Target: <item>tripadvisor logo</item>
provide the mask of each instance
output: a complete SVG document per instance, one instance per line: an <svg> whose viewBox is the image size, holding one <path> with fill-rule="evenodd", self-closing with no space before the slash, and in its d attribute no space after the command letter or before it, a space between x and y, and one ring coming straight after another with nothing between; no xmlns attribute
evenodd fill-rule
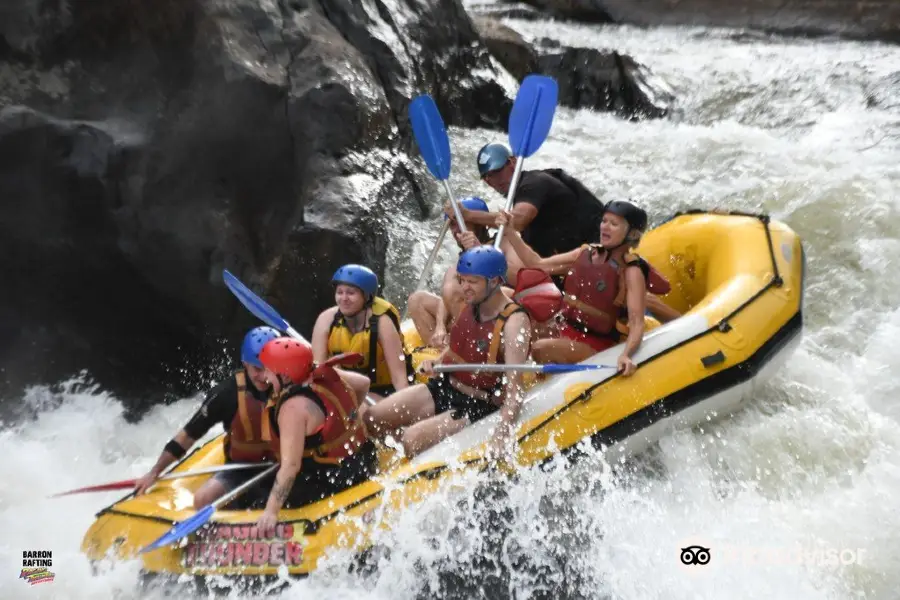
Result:
<svg viewBox="0 0 900 600"><path fill-rule="evenodd" d="M784 566L805 565L821 567L839 567L864 564L866 557L866 548L844 548L832 547L820 544L766 545L701 543L697 539L684 541L676 545L680 567L695 573L705 573L714 568L725 568L763 566ZM711 560L715 551L715 561Z"/></svg>
<svg viewBox="0 0 900 600"><path fill-rule="evenodd" d="M680 559L682 564L687 565L707 565L711 560L710 548L705 548L699 545L689 546L690 547L681 548Z"/></svg>
<svg viewBox="0 0 900 600"><path fill-rule="evenodd" d="M22 567L20 573L19 578L24 580L32 586L40 583L53 582L55 575L50 569L52 566L52 551L48 550L25 550L22 554Z"/></svg>

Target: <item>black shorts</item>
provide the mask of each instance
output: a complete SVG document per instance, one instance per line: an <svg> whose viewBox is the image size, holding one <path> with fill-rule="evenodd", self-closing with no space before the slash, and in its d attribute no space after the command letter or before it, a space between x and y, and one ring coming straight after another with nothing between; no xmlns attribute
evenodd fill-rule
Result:
<svg viewBox="0 0 900 600"><path fill-rule="evenodd" d="M308 458L303 460L301 469L284 504L283 509L298 508L333 495L368 479L374 475L377 465L377 449L373 442L367 441L356 454L343 460L340 465L322 464ZM277 469L227 506L230 510L253 509L263 509L267 502L277 473Z"/></svg>
<svg viewBox="0 0 900 600"><path fill-rule="evenodd" d="M436 415L451 411L454 419L468 418L470 423L474 423L499 410L499 406L494 403L471 397L457 390L446 379L442 374L430 379L426 385L434 402Z"/></svg>
<svg viewBox="0 0 900 600"><path fill-rule="evenodd" d="M257 475L265 469L265 467L253 468L249 468L226 471L221 471L215 474L213 479L221 483L225 489L226 493L231 491Z"/></svg>

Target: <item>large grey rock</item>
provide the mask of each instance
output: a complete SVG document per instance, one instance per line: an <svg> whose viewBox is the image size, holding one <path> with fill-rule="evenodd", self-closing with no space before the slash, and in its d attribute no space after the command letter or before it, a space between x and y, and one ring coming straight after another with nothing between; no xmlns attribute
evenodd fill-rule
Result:
<svg viewBox="0 0 900 600"><path fill-rule="evenodd" d="M567 47L541 54L538 58L538 72L555 78L558 82L560 103L573 107L614 112L627 119L660 118L669 115L675 98L661 81L655 81L648 69L629 56L615 51L602 51L591 48L571 48Z"/></svg>
<svg viewBox="0 0 900 600"><path fill-rule="evenodd" d="M708 26L757 29L788 34L811 35L834 35L858 39L878 39L900 43L900 3L893 0L622 0L523 0L529 4L545 11L550 15L589 22L610 22L649 26L672 25Z"/></svg>
<svg viewBox="0 0 900 600"><path fill-rule="evenodd" d="M494 18L482 16L474 16L473 20L481 37L488 49L503 67L519 81L537 69L537 54L532 46L517 32L513 29L504 25Z"/></svg>
<svg viewBox="0 0 900 600"><path fill-rule="evenodd" d="M458 0L174 0L96 0L70 3L9 0L0 10L0 192L8 208L0 220L0 267L11 277L0 296L0 359L6 391L34 381L54 381L84 367L106 385L124 394L153 393L184 378L187 389L196 386L197 365L209 365L211 356L236 356L235 347L247 327L257 324L221 284L222 269L226 267L270 300L297 329L308 334L317 313L332 302L329 278L339 264L360 260L382 273L388 238L385 216L401 213L420 219L432 204L422 189L427 180L407 123L406 106L413 95L429 92L436 98L448 125L503 127L510 104L488 54Z"/></svg>
<svg viewBox="0 0 900 600"><path fill-rule="evenodd" d="M513 29L490 17L478 16L472 18L487 47L504 68L520 81L529 73L540 73L554 77L559 85L559 103L569 107L613 112L630 119L663 117L669 114L675 99L667 86L652 75L647 68L629 56L613 51L604 51L588 48L570 48L548 39L540 40L536 48Z"/></svg>

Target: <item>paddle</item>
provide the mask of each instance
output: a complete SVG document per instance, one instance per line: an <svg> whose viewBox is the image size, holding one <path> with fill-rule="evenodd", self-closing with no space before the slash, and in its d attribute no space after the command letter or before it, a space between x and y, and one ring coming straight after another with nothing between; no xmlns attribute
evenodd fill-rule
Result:
<svg viewBox="0 0 900 600"><path fill-rule="evenodd" d="M280 331L302 342L309 343L304 337L291 327L289 323L272 307L249 289L235 276L226 269L223 272L223 280L228 288L251 313L271 327Z"/></svg>
<svg viewBox="0 0 900 600"><path fill-rule="evenodd" d="M505 210L510 211L525 159L534 154L545 140L551 127L558 98L558 87L555 80L546 76L532 74L525 77L517 94L509 119L509 141L512 152L518 158L507 195ZM497 233L494 244L499 250L505 225L501 225Z"/></svg>
<svg viewBox="0 0 900 600"><path fill-rule="evenodd" d="M466 232L467 230L449 182L452 158L449 140L443 120L436 105L431 97L425 93L413 99L409 107L409 118L420 152L431 174L442 183L454 212L460 231ZM450 224L448 219L443 224L436 242L429 255L415 288L416 291L421 288L429 274ZM405 320L408 314L408 305L401 319Z"/></svg>
<svg viewBox="0 0 900 600"><path fill-rule="evenodd" d="M226 471L261 467L268 463L232 463L182 472L170 473L159 477L157 480L170 480L182 478L198 476ZM82 487L50 496L52 498L81 493L127 489L134 488L139 479L127 479L98 485Z"/></svg>
<svg viewBox="0 0 900 600"><path fill-rule="evenodd" d="M617 369L616 365L595 364L491 364L460 363L460 364L433 365L433 371L437 373L461 371L477 371L491 372L520 371L555 374L603 369Z"/></svg>
<svg viewBox="0 0 900 600"><path fill-rule="evenodd" d="M161 548L175 542L199 529L209 521L219 507L232 500L260 481L266 476L274 472L279 466L276 462L264 471L215 501L201 509L192 516L179 523L175 523L169 531L139 551L143 554Z"/></svg>

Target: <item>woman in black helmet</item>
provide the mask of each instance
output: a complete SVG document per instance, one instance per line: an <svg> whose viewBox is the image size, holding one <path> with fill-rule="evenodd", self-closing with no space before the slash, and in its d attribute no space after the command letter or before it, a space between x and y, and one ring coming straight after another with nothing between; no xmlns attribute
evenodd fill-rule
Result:
<svg viewBox="0 0 900 600"><path fill-rule="evenodd" d="M647 212L628 201L614 200L606 206L601 220L599 244L587 244L567 252L543 258L531 249L512 227L504 227L504 234L525 265L542 269L551 275L565 275L563 319L559 327L559 337L540 339L533 344L533 357L540 363L576 363L618 344L624 339L626 343L616 363L623 376L631 375L637 368L631 358L639 346L643 335L649 265L638 256L628 251L638 243L648 223ZM497 226L509 222L510 215L506 213L497 218Z"/></svg>

